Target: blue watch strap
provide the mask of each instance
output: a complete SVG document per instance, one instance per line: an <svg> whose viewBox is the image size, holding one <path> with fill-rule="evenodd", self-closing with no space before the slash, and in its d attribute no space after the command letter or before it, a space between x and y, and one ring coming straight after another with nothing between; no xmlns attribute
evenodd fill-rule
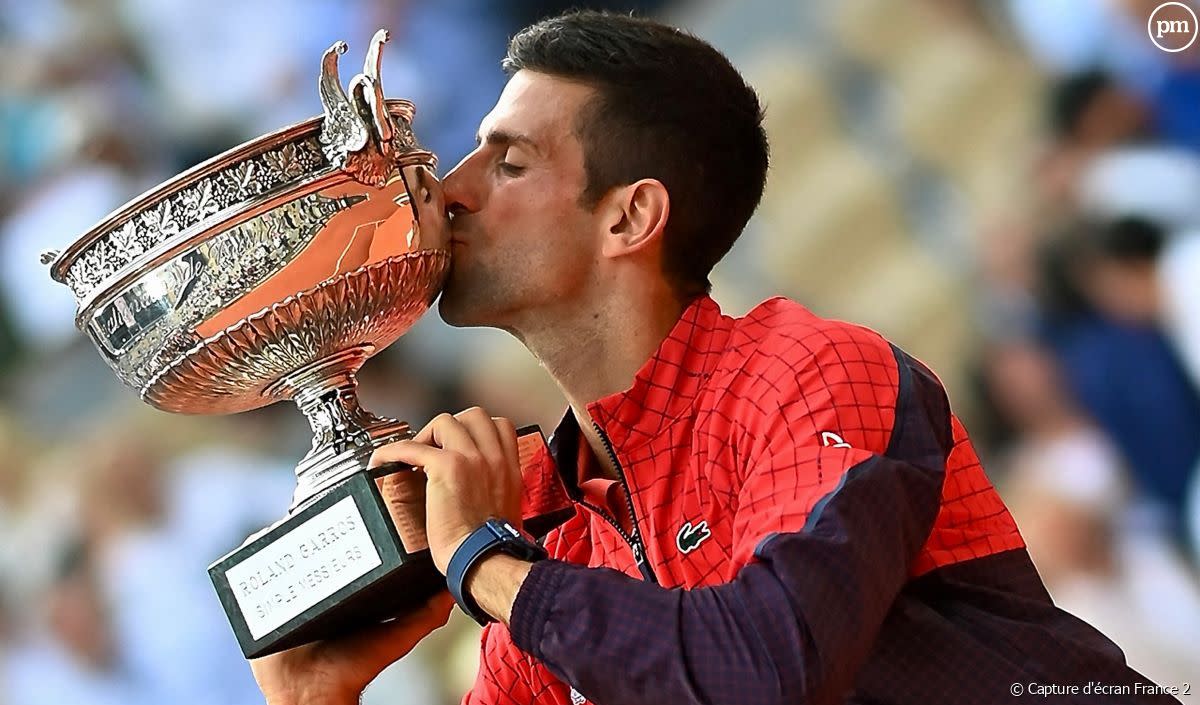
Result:
<svg viewBox="0 0 1200 705"><path fill-rule="evenodd" d="M547 556L544 549L524 536L508 522L500 519L489 519L466 538L455 551L447 567L447 584L450 592L462 610L479 624L484 625L495 620L479 607L477 603L465 590L465 579L472 567L488 554L497 550L524 560L537 560Z"/></svg>

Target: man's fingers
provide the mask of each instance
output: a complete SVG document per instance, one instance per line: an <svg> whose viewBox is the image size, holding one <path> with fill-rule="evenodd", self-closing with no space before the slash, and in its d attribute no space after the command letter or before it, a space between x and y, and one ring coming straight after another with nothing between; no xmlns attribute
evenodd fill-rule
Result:
<svg viewBox="0 0 1200 705"><path fill-rule="evenodd" d="M406 463L419 468L434 464L444 451L413 439L395 442L381 447L374 451L369 462L369 467L373 468L392 462Z"/></svg>
<svg viewBox="0 0 1200 705"><path fill-rule="evenodd" d="M517 458L506 444L513 432L511 422L505 421L503 432L494 418L478 407L473 407L453 415L440 413L414 436L412 440L459 452L467 458L479 458L492 470L512 467Z"/></svg>
<svg viewBox="0 0 1200 705"><path fill-rule="evenodd" d="M448 413L442 413L437 416L416 434L412 440L450 450L455 450L466 455L478 454L479 450L475 444L470 433L459 419Z"/></svg>
<svg viewBox="0 0 1200 705"><path fill-rule="evenodd" d="M480 407L473 407L455 415L455 417L469 433L476 447L491 469L499 470L505 462L505 451L496 425L490 416Z"/></svg>
<svg viewBox="0 0 1200 705"><path fill-rule="evenodd" d="M423 472L431 481L445 481L465 469L470 468L472 461L464 454L456 450L434 447L412 439L396 442L380 448L373 453L370 463L371 467L391 462L401 462L406 463Z"/></svg>
<svg viewBox="0 0 1200 705"><path fill-rule="evenodd" d="M477 450L468 430L458 418L449 414L439 414L414 436L413 440L451 450L458 451L468 454Z"/></svg>

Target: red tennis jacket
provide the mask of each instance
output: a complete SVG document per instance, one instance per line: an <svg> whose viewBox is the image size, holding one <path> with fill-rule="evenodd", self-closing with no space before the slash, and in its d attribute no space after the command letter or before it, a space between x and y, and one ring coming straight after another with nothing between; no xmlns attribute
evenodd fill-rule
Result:
<svg viewBox="0 0 1200 705"><path fill-rule="evenodd" d="M1054 606L1025 550L1018 528L988 479L938 380L928 369L869 329L818 317L787 299L771 298L740 319L724 316L709 296L694 300L627 390L590 403L587 410L619 469L631 516L619 522L609 508L589 504L578 487L577 456L581 433L570 411L548 443L524 465L526 527L544 535L552 559L535 564L515 600L509 629L496 623L485 628L478 679L464 704L675 705L689 703L894 703L947 704L1011 702L1013 685L1078 685L1078 692L1054 702L1112 702L1112 696L1083 693L1088 681L1129 688L1121 702L1175 702L1126 665L1121 650L1091 627Z"/></svg>

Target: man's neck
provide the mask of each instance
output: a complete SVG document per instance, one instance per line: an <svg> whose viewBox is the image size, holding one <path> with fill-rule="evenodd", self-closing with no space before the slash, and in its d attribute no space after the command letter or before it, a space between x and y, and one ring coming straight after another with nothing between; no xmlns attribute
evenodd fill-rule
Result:
<svg viewBox="0 0 1200 705"><path fill-rule="evenodd" d="M573 410L594 452L611 477L616 473L593 427L587 408L588 403L630 388L638 371L656 351L679 319L687 304L665 289L650 295L599 295L563 308L563 314L546 316L535 325L524 326L512 331L539 361L557 383Z"/></svg>
<svg viewBox="0 0 1200 705"><path fill-rule="evenodd" d="M565 307L565 314L545 316L536 326L523 326L513 332L554 379L572 406L585 408L588 403L629 388L637 372L656 351L679 319L687 304L678 300L667 290L652 296L597 297Z"/></svg>

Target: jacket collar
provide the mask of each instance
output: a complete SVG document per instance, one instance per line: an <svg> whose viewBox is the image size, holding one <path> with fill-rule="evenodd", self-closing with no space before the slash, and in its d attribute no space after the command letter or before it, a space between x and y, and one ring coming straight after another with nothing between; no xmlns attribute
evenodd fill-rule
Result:
<svg viewBox="0 0 1200 705"><path fill-rule="evenodd" d="M718 363L727 345L734 319L723 316L717 303L708 295L693 300L682 313L680 318L652 356L637 372L629 389L606 396L587 405L588 413L610 439L614 449L627 454L662 433L671 423L690 413L697 397Z"/></svg>
<svg viewBox="0 0 1200 705"><path fill-rule="evenodd" d="M587 405L589 415L605 434L618 455L626 455L663 432L671 423L691 413L696 399L726 349L734 321L721 313L719 305L706 294L692 301L655 352L638 371L629 389L606 396ZM570 515L572 498L577 498L576 452L580 431L573 413L569 407L549 441L523 461L524 503L523 514L527 530L536 535L543 535L536 529L553 528L554 521Z"/></svg>

